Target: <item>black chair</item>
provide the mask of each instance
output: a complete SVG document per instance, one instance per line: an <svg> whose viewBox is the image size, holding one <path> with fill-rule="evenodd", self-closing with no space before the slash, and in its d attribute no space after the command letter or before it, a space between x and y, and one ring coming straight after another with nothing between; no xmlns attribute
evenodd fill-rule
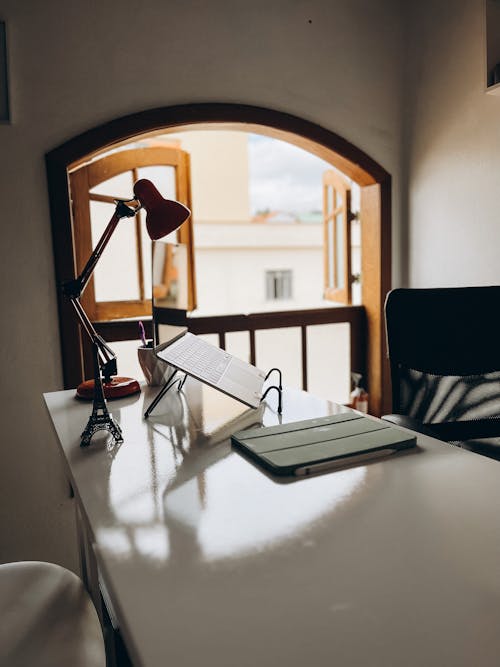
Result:
<svg viewBox="0 0 500 667"><path fill-rule="evenodd" d="M395 289L388 294L385 306L388 351L391 369L393 414L382 417L392 422L455 444L500 461L500 286L484 287L420 289Z"/></svg>

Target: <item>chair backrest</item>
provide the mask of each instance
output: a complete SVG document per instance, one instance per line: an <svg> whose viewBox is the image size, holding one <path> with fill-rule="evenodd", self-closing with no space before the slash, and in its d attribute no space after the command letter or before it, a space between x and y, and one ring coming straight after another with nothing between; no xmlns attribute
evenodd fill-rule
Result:
<svg viewBox="0 0 500 667"><path fill-rule="evenodd" d="M500 286L481 287L419 289L395 289L388 294L385 307L388 352L391 368L393 412L416 418L426 423L454 422L460 420L477 420L494 418L500 416Z"/></svg>

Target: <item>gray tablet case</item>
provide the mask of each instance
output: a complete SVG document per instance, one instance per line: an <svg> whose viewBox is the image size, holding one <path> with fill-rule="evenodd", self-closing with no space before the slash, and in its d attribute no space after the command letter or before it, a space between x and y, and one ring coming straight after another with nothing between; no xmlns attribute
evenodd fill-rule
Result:
<svg viewBox="0 0 500 667"><path fill-rule="evenodd" d="M400 450L415 446L416 436L394 426L366 417L354 412L349 412L269 427L263 427L237 432L231 438L234 447L240 450L256 462L274 474L281 475L305 475L327 469L369 460L392 454Z"/></svg>

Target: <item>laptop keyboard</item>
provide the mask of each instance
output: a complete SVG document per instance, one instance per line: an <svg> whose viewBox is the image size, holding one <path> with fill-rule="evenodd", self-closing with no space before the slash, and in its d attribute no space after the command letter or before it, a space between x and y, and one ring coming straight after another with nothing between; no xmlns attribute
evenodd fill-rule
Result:
<svg viewBox="0 0 500 667"><path fill-rule="evenodd" d="M172 363L181 367L189 368L191 373L212 384L216 384L222 376L230 362L231 356L223 350L212 345L199 338L186 335L170 348L168 353L169 359Z"/></svg>

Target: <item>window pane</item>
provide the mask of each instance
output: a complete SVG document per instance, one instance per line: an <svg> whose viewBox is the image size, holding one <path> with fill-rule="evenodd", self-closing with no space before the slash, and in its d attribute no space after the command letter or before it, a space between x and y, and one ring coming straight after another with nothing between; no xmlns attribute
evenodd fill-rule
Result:
<svg viewBox="0 0 500 667"><path fill-rule="evenodd" d="M89 191L91 192L89 193L109 196L114 198L127 199L133 198L133 180L131 170L117 175L97 185Z"/></svg>
<svg viewBox="0 0 500 667"><path fill-rule="evenodd" d="M341 212L335 216L336 250L335 267L335 288L344 288L344 273L345 269L344 264L344 240L343 217L343 213Z"/></svg>
<svg viewBox="0 0 500 667"><path fill-rule="evenodd" d="M308 389L309 392L321 398L325 398L340 403L345 403L349 402L350 386L350 325L348 323L307 326Z"/></svg>
<svg viewBox="0 0 500 667"><path fill-rule="evenodd" d="M175 245L164 243L162 239L152 244L154 254L152 271L154 290L154 305L158 308L174 308L188 311L188 255L186 245L182 244Z"/></svg>
<svg viewBox="0 0 500 667"><path fill-rule="evenodd" d="M139 287L137 271L137 245L135 231L135 218L124 218L119 223L113 235L99 261L94 272L95 297L97 302L123 300L133 300L139 298ZM114 212L114 205L100 202L90 202L92 244L94 249Z"/></svg>
<svg viewBox="0 0 500 667"><path fill-rule="evenodd" d="M335 190L334 188L335 208L336 209L338 209L342 207L343 203L343 198L342 194L340 190Z"/></svg>
<svg viewBox="0 0 500 667"><path fill-rule="evenodd" d="M326 213L327 215L331 215L333 211L334 203L334 199L335 193L334 189L330 186L326 186Z"/></svg>
<svg viewBox="0 0 500 667"><path fill-rule="evenodd" d="M335 287L335 275L334 270L335 266L334 247L334 224L333 220L329 220L327 224L327 241L328 263L328 287L333 288Z"/></svg>

